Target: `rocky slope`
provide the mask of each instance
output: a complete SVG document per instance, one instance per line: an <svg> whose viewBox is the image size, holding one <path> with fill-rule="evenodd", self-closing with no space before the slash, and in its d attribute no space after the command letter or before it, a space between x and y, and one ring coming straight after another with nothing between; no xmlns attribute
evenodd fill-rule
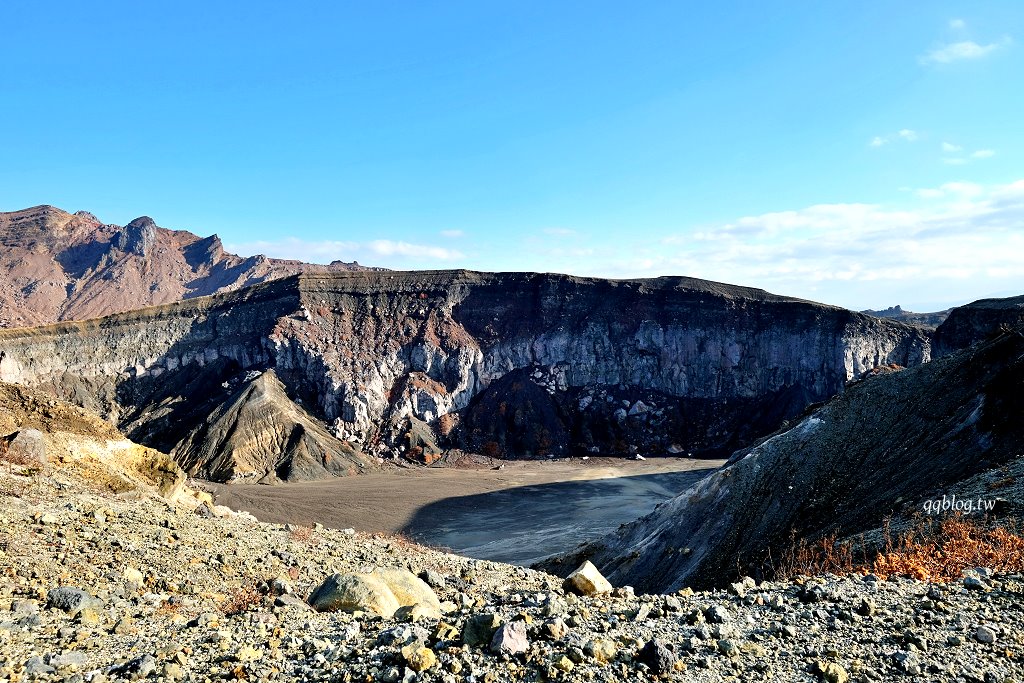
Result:
<svg viewBox="0 0 1024 683"><path fill-rule="evenodd" d="M405 455L429 462L446 448L463 448L501 457L538 457L599 452L610 454L685 452L708 456L728 453L841 390L847 380L884 364L916 365L929 358L929 337L920 329L824 305L772 295L762 291L685 278L611 281L539 274L441 271L404 273L370 272L299 276L220 295L95 320L24 330L0 331L0 379L40 387L111 417L134 439L173 454L197 474L265 477L294 457L285 446L295 433L318 436L303 445L315 467L284 467L283 478L352 470L365 463L357 451L374 456ZM270 413L229 407L267 390L246 386L270 369L282 384L262 406L277 416L269 461L245 455L263 447L251 422ZM322 421L349 450L332 443L302 415ZM324 456L334 448L345 464L329 467Z"/></svg>
<svg viewBox="0 0 1024 683"><path fill-rule="evenodd" d="M522 568L448 555L397 539L344 530L261 524L242 512L212 518L208 504L182 500L171 504L153 495L115 496L63 468L31 484L31 491L8 493L27 477L0 471L0 680L111 683L115 681L355 681L461 683L515 681L759 681L828 682L898 680L1012 681L1024 667L1024 575L992 575L983 569L947 586L896 578L827 576L787 583L740 582L731 591L641 595L624 586L593 595L575 595L553 576ZM358 586L359 592L330 591L338 585Z"/></svg>
<svg viewBox="0 0 1024 683"><path fill-rule="evenodd" d="M872 531L888 516L909 516L927 510L925 503L952 492L978 492L978 497L1000 503L991 512L1018 521L1024 518L1024 498L1019 487L978 488L978 480L1014 480L999 467L1021 465L1024 454L1024 333L1008 330L984 343L922 366L864 379L792 427L732 456L731 463L644 517L568 556L547 562L546 567L566 573L584 556L603 568L612 580L652 591L671 591L685 585L715 585L738 570L769 571L796 539L818 539L827 534L841 537Z"/></svg>
<svg viewBox="0 0 1024 683"><path fill-rule="evenodd" d="M105 224L87 211L71 214L51 206L40 206L0 215L0 327L26 327L58 321L88 318L230 290L300 272L329 272L362 269L357 263L334 263L327 267L256 256L245 258L225 253L217 235L201 238L189 232L159 228L150 217L140 217L123 226Z"/></svg>

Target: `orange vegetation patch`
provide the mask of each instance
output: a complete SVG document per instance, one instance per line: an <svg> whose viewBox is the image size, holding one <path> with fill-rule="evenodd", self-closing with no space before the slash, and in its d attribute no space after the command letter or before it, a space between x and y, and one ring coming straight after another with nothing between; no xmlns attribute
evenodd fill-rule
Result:
<svg viewBox="0 0 1024 683"><path fill-rule="evenodd" d="M856 550L851 542L837 540L834 535L825 537L811 544L803 540L794 541L778 563L772 562L773 574L778 578L791 578L798 575L873 573L883 578L894 575L911 577L922 581L949 582L962 580L965 571L984 566L996 572L1024 572L1024 539L1014 527L985 524L983 520L974 520L958 515L941 520L923 519L908 531L894 537L886 524L884 548L871 554L861 548Z"/></svg>
<svg viewBox="0 0 1024 683"><path fill-rule="evenodd" d="M910 576L919 580L940 581L955 581L962 578L964 570L985 567L997 572L1024 571L1024 540L1015 530L999 526L988 527L958 515L904 535L878 555L873 562L874 573L884 576L890 574Z"/></svg>

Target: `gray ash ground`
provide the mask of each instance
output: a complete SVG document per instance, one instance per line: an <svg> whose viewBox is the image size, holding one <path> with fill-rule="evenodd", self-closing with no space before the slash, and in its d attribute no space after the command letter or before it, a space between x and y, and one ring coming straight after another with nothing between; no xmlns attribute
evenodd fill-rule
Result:
<svg viewBox="0 0 1024 683"><path fill-rule="evenodd" d="M388 537L260 523L242 514L210 519L145 495L122 499L86 490L81 483L58 474L21 491L6 487L0 507L0 683L55 680L76 683L122 680L183 681L436 681L473 683L521 680L607 681L663 679L684 681L1024 681L1024 576L975 574L953 585L930 585L913 580L823 576L803 581L738 585L722 591L638 596L622 586L609 594L582 598L564 591L558 578L528 569L442 553ZM312 611L302 600L334 572L368 571L376 567L404 567L428 578L448 613L410 623L395 618ZM488 625L514 624L503 632L509 654L491 651Z"/></svg>

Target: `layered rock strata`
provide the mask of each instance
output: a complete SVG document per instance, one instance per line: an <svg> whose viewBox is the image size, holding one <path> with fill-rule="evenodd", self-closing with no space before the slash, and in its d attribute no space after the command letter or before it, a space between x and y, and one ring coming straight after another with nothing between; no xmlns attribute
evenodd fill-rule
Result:
<svg viewBox="0 0 1024 683"><path fill-rule="evenodd" d="M223 407L243 399L248 385L270 369L281 384L270 404L291 426L313 417L349 446L338 472L367 464L358 453L429 458L446 448L461 447L501 457L540 457L590 453L722 455L770 431L811 404L839 393L847 381L882 364L917 365L929 359L929 337L925 330L841 309L738 287L685 278L614 281L541 274L437 271L433 272L363 272L298 276L233 292L88 321L0 332L0 379L42 387L110 417L137 440L174 453L195 472L233 472L235 476L264 476L279 470L281 451L258 463L240 456L244 442L211 447L207 439L233 431L223 421L210 431L209 416L232 420L240 413ZM319 454L311 459L330 472Z"/></svg>

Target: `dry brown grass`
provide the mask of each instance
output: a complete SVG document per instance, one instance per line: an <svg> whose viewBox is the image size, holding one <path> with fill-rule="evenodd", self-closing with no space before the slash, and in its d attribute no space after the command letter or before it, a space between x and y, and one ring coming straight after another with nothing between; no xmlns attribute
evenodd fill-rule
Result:
<svg viewBox="0 0 1024 683"><path fill-rule="evenodd" d="M812 543L793 534L788 548L778 561L770 560L773 576L784 579L791 579L799 575L812 576L826 573L841 574L854 573L856 565L852 545L838 541L836 535L832 534Z"/></svg>
<svg viewBox="0 0 1024 683"><path fill-rule="evenodd" d="M451 548L418 542L403 532L388 533L384 532L379 532L371 535L372 539L380 540L390 544L397 550L403 553L418 553L420 554L433 551L438 552L451 552Z"/></svg>
<svg viewBox="0 0 1024 683"><path fill-rule="evenodd" d="M873 560L872 569L879 576L896 575L909 576L921 580L944 582L960 580L965 570L984 566L998 572L1024 570L1024 540L1013 527L987 526L980 522L961 516L953 516L938 522L930 520L896 539L887 541L887 547Z"/></svg>
<svg viewBox="0 0 1024 683"><path fill-rule="evenodd" d="M1024 539L1013 526L1002 526L957 515L940 520L921 518L907 531L894 536L887 521L883 529L885 541L880 551L868 552L863 537L856 545L848 541L838 541L834 534L811 543L796 537L778 562L770 561L772 573L776 578L789 579L799 575L815 575L829 573L840 575L873 573L883 578L893 575L911 577L922 581L949 582L962 580L964 570L985 567L997 572L1024 572Z"/></svg>
<svg viewBox="0 0 1024 683"><path fill-rule="evenodd" d="M310 546L316 545L319 541L313 528L304 526L297 526L290 531L289 534L290 539L298 543Z"/></svg>
<svg viewBox="0 0 1024 683"><path fill-rule="evenodd" d="M264 597L259 588L259 583L256 579L251 579L234 591L219 607L220 611L227 616L234 616L251 610L260 605Z"/></svg>

